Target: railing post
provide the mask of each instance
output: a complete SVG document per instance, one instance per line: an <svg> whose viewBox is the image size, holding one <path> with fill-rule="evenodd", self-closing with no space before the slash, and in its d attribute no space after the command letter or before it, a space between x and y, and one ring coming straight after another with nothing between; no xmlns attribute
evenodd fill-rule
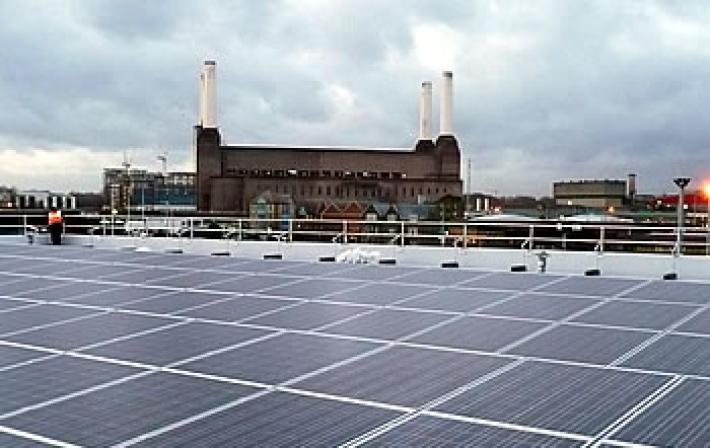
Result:
<svg viewBox="0 0 710 448"><path fill-rule="evenodd" d="M23 214L23 236L26 236L27 234L27 215Z"/></svg>
<svg viewBox="0 0 710 448"><path fill-rule="evenodd" d="M348 224L347 220L344 220L343 223L343 244L347 244L348 242Z"/></svg>
<svg viewBox="0 0 710 448"><path fill-rule="evenodd" d="M605 248L605 228L606 227L602 226L600 228L600 237L599 244L600 252L604 252Z"/></svg>
<svg viewBox="0 0 710 448"><path fill-rule="evenodd" d="M190 226L190 240L193 240L194 236L194 218L192 217L191 216L189 220Z"/></svg>
<svg viewBox="0 0 710 448"><path fill-rule="evenodd" d="M528 250L530 251L534 250L534 241L535 233L534 229L535 229L534 225L530 225L529 228L529 234L528 239L529 241L528 246Z"/></svg>
<svg viewBox="0 0 710 448"><path fill-rule="evenodd" d="M293 220L291 219L289 219L288 224L288 237L289 243L292 243L293 241Z"/></svg>
<svg viewBox="0 0 710 448"><path fill-rule="evenodd" d="M401 222L400 233L400 243L401 247L404 247L405 245L405 225L404 221Z"/></svg>
<svg viewBox="0 0 710 448"><path fill-rule="evenodd" d="M238 218L238 241L242 241L243 237L243 226L242 219L240 218Z"/></svg>
<svg viewBox="0 0 710 448"><path fill-rule="evenodd" d="M468 227L467 223L464 223L463 228L463 238L461 247L464 249L468 248L467 247L468 233Z"/></svg>

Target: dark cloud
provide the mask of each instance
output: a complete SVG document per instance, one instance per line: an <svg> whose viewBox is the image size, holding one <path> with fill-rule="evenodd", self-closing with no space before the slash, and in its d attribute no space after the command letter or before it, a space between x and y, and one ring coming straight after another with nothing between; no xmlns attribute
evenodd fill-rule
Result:
<svg viewBox="0 0 710 448"><path fill-rule="evenodd" d="M396 3L368 0L331 1L319 0L163 2L125 1L44 1L10 0L0 3L0 151L13 150L87 148L98 154L120 154L125 148L140 148L146 161L156 151L168 148L176 159L188 160L196 115L197 75L201 59L217 59L220 120L226 142L261 142L406 146L415 139L417 96L420 80L436 78L441 68L455 69L455 126L466 156L473 158L475 188L506 193L548 194L553 180L584 177L620 177L631 171L638 172L640 188L652 191L671 190L670 178L683 172L697 178L710 176L710 90L707 86L710 79L710 6L704 1L620 1L572 2L561 0L526 2L414 0Z"/></svg>

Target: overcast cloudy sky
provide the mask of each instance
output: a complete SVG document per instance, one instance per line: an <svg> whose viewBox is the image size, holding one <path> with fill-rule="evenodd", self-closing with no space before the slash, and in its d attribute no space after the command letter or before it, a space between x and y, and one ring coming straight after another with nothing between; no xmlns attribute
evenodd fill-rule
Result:
<svg viewBox="0 0 710 448"><path fill-rule="evenodd" d="M671 177L683 174L699 179L710 178L710 1L622 1L492 1L276 0L272 1L4 0L0 3L0 185L97 191L103 166L119 166L127 149L135 165L158 169L158 153L168 150L170 169L185 168L191 160L192 126L197 120L197 75L203 58L218 61L219 121L226 143L411 146L417 133L417 96L421 80L431 79L436 82L442 68L455 71L455 129L466 156L473 160L473 189L504 194L549 194L553 180L594 177L619 178L636 171L642 192L672 191Z"/></svg>

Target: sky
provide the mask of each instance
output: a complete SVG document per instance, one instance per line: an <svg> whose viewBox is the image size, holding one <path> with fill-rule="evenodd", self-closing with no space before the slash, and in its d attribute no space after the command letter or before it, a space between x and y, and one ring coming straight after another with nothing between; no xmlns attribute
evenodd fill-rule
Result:
<svg viewBox="0 0 710 448"><path fill-rule="evenodd" d="M424 79L434 81L434 132L438 129L438 81L442 70L454 71L454 129L465 158L471 158L472 190L507 195L550 195L553 180L624 177L637 172L640 193L673 192L672 177L691 176L697 186L710 176L710 5L706 0L625 1L365 0L216 0L159 2L138 0L2 0L0 10L0 184L68 191L99 191L103 167L119 166L126 156L134 166L159 170L158 154L168 152L168 170L191 167L199 69L203 59L217 60L218 120L224 142L399 147L412 147L417 135L419 86Z"/></svg>

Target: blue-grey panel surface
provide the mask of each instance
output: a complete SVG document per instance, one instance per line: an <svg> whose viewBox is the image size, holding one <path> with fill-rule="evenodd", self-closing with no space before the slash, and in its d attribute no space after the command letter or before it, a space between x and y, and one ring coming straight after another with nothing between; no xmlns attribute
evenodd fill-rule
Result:
<svg viewBox="0 0 710 448"><path fill-rule="evenodd" d="M602 369L531 362L526 362L438 406L434 410L473 417L593 436L671 379L667 377Z"/></svg>
<svg viewBox="0 0 710 448"><path fill-rule="evenodd" d="M133 266L118 266L108 265L86 264L76 264L76 269L63 271L59 276L63 278L78 279L102 279L114 275L122 274L135 271L140 268Z"/></svg>
<svg viewBox="0 0 710 448"><path fill-rule="evenodd" d="M560 276L522 273L496 273L483 277L474 279L471 281L461 284L461 286L477 288L485 288L505 290L510 290L523 291L538 287L542 285L560 278Z"/></svg>
<svg viewBox="0 0 710 448"><path fill-rule="evenodd" d="M599 302L599 301L592 299L569 296L555 296L542 294L526 293L505 302L486 308L482 313L505 316L535 318L542 319L559 320L567 317Z"/></svg>
<svg viewBox="0 0 710 448"><path fill-rule="evenodd" d="M33 350L0 345L0 368L9 366L48 355L47 353Z"/></svg>
<svg viewBox="0 0 710 448"><path fill-rule="evenodd" d="M452 316L435 313L386 309L381 309L370 314L364 315L329 327L321 331L330 333L371 338L393 340L405 337L452 318Z"/></svg>
<svg viewBox="0 0 710 448"><path fill-rule="evenodd" d="M255 292L262 290L266 290L293 282L300 279L299 277L290 277L271 275L258 275L247 275L235 279L217 283L211 283L207 285L202 285L200 289L215 291L241 293Z"/></svg>
<svg viewBox="0 0 710 448"><path fill-rule="evenodd" d="M624 366L675 373L710 376L710 338L669 334L662 337L629 359L622 363Z"/></svg>
<svg viewBox="0 0 710 448"><path fill-rule="evenodd" d="M585 442L531 433L438 418L427 416L420 416L385 433L362 446L371 447L385 447L400 448L423 447L452 448L483 447L526 448L536 447L559 448L566 448L581 447Z"/></svg>
<svg viewBox="0 0 710 448"><path fill-rule="evenodd" d="M710 444L710 381L692 380L687 380L633 420L614 435L613 439L629 442L649 445L671 447L688 447L707 448Z"/></svg>
<svg viewBox="0 0 710 448"><path fill-rule="evenodd" d="M376 348L378 345L370 343L298 334L284 334L273 338L238 348L186 364L181 368L189 370L228 377L272 383L279 383Z"/></svg>
<svg viewBox="0 0 710 448"><path fill-rule="evenodd" d="M176 313L180 315L192 317L232 322L245 319L259 314L275 310L283 307L292 305L299 302L292 300L286 300L263 297L257 297L246 295L215 303L197 308Z"/></svg>
<svg viewBox="0 0 710 448"><path fill-rule="evenodd" d="M109 446L135 437L221 405L237 400L253 393L256 389L244 386L162 373L155 373L135 379L18 415L3 422L9 426L83 446Z"/></svg>
<svg viewBox="0 0 710 448"><path fill-rule="evenodd" d="M604 297L609 297L623 292L635 286L641 285L644 282L640 280L600 277L591 277L573 276L558 282L540 288L540 292L545 292L563 294L573 294Z"/></svg>
<svg viewBox="0 0 710 448"><path fill-rule="evenodd" d="M7 338L12 341L53 348L67 350L110 340L115 338L174 323L175 320L153 317L113 313L109 313L69 322L18 334Z"/></svg>
<svg viewBox="0 0 710 448"><path fill-rule="evenodd" d="M196 447L194 446L235 447L278 447L282 448L303 447L335 447L400 415L396 412L377 408L283 393L272 393L261 398L246 402L205 419L199 420L146 441L145 446Z"/></svg>
<svg viewBox="0 0 710 448"><path fill-rule="evenodd" d="M181 291L179 292L174 292L120 306L120 308L156 313L172 313L183 309L207 304L217 300L222 300L226 298L224 295L212 294L205 292L191 292Z"/></svg>
<svg viewBox="0 0 710 448"><path fill-rule="evenodd" d="M144 268L134 271L102 277L102 279L108 282L135 284L142 284L160 278L166 278L178 275L182 272L174 269L169 269L150 267L152 268Z"/></svg>
<svg viewBox="0 0 710 448"><path fill-rule="evenodd" d="M710 309L706 309L694 317L678 327L675 331L682 332L688 332L706 334L710 334Z"/></svg>
<svg viewBox="0 0 710 448"><path fill-rule="evenodd" d="M553 359L593 363L605 365L611 362L653 336L649 333L627 330L561 325L513 348L508 352L521 355Z"/></svg>
<svg viewBox="0 0 710 448"><path fill-rule="evenodd" d="M15 308L21 307L25 307L30 305L34 306L37 302L27 301L20 299L0 298L0 311L8 311Z"/></svg>
<svg viewBox="0 0 710 448"><path fill-rule="evenodd" d="M338 263L304 263L297 265L288 267L282 270L279 270L279 273L303 276L330 276L330 274L336 275L337 272L343 272L358 268L354 265L350 265Z"/></svg>
<svg viewBox="0 0 710 448"><path fill-rule="evenodd" d="M245 323L301 330L308 330L313 329L345 319L370 310L370 308L361 306L350 306L324 303L306 302L294 306L245 321Z"/></svg>
<svg viewBox="0 0 710 448"><path fill-rule="evenodd" d="M168 293L172 291L162 289L141 287L139 286L124 286L112 285L112 289L96 293L89 294L74 298L71 302L89 305L111 307Z"/></svg>
<svg viewBox="0 0 710 448"><path fill-rule="evenodd" d="M435 290L424 286L403 285L399 284L379 283L367 284L361 287L333 293L323 299L336 301L380 305L385 305L431 291Z"/></svg>
<svg viewBox="0 0 710 448"><path fill-rule="evenodd" d="M45 448L50 446L39 442L36 442L30 439L9 434L0 432L0 446L8 448Z"/></svg>
<svg viewBox="0 0 710 448"><path fill-rule="evenodd" d="M214 270L222 268L229 270L239 264L243 263L243 260L238 260L228 257L218 257L202 256L191 255L184 257L184 261L173 265L177 267Z"/></svg>
<svg viewBox="0 0 710 448"><path fill-rule="evenodd" d="M35 362L18 368L0 372L0 419L5 414L58 397L131 375L141 371L137 369L65 356L61 356Z"/></svg>
<svg viewBox="0 0 710 448"><path fill-rule="evenodd" d="M47 305L40 305L38 306L14 310L9 310L0 314L0 336L29 329L36 326L49 324L88 315L98 313L96 311L63 306Z"/></svg>
<svg viewBox="0 0 710 448"><path fill-rule="evenodd" d="M40 289L67 284L67 282L65 281L42 278L29 277L15 282L0 284L0 296L22 297L26 297L28 292Z"/></svg>
<svg viewBox="0 0 710 448"><path fill-rule="evenodd" d="M511 362L511 359L406 347L393 347L307 379L295 384L294 387L337 395L406 406L418 407L473 381Z"/></svg>
<svg viewBox="0 0 710 448"><path fill-rule="evenodd" d="M193 357L221 348L244 342L248 340L266 335L267 331L250 328L197 323L190 323L183 325L165 329L128 339L111 343L89 350L88 353L100 356L162 366Z"/></svg>
<svg viewBox="0 0 710 448"><path fill-rule="evenodd" d="M147 281L146 284L172 287L177 288L192 288L201 289L202 285L207 285L214 283L237 279L242 277L242 274L232 274L203 271L192 271L183 270L177 271L175 276L159 278Z"/></svg>
<svg viewBox="0 0 710 448"><path fill-rule="evenodd" d="M397 282L417 284L444 286L451 286L459 283L468 282L485 274L487 272L468 269L429 268L407 274L396 279Z"/></svg>
<svg viewBox="0 0 710 448"><path fill-rule="evenodd" d="M504 347L547 326L547 323L523 321L500 318L476 317L464 317L446 324L414 337L410 341L424 344L478 350L494 351Z"/></svg>
<svg viewBox="0 0 710 448"><path fill-rule="evenodd" d="M697 307L678 304L674 305L643 302L621 301L610 301L573 319L574 321L597 324L643 328L662 330L693 312Z"/></svg>
<svg viewBox="0 0 710 448"><path fill-rule="evenodd" d="M327 277L352 279L374 281L379 281L396 278L415 272L423 272L423 269L407 267L370 265L361 265L352 269L341 270L325 275Z"/></svg>
<svg viewBox="0 0 710 448"><path fill-rule="evenodd" d="M338 280L334 279L315 278L301 281L287 285L270 289L268 295L289 297L302 298L316 298L341 291L345 289L355 288L364 284L363 282Z"/></svg>
<svg viewBox="0 0 710 448"><path fill-rule="evenodd" d="M284 260L267 260L249 259L235 266L232 269L236 271L247 273L258 273L280 271L290 266L297 266L302 264L304 262Z"/></svg>
<svg viewBox="0 0 710 448"><path fill-rule="evenodd" d="M702 304L710 303L710 284L704 283L684 282L654 281L644 286L624 294L625 297L648 300L656 300L674 302L684 302Z"/></svg>
<svg viewBox="0 0 710 448"><path fill-rule="evenodd" d="M24 296L29 298L53 301L71 301L81 296L91 294L101 293L116 287L115 285L104 284L89 282L78 282L78 281L26 293Z"/></svg>
<svg viewBox="0 0 710 448"><path fill-rule="evenodd" d="M468 289L444 288L431 291L421 296L406 300L398 305L402 307L407 307L432 310L437 310L457 312L469 312L511 296L513 293L506 291L499 291Z"/></svg>

